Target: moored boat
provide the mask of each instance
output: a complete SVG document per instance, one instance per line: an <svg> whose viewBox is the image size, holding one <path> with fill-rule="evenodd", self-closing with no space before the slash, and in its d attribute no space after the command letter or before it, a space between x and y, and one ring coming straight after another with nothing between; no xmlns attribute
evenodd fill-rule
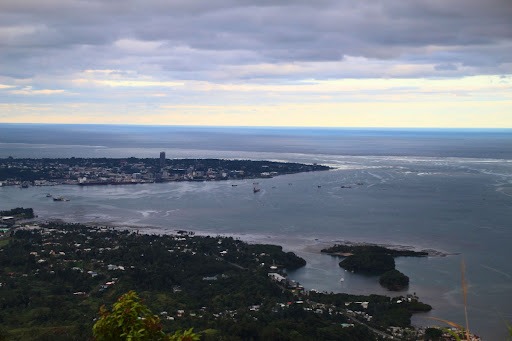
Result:
<svg viewBox="0 0 512 341"><path fill-rule="evenodd" d="M53 201L68 201L70 200L61 196L59 197L53 197Z"/></svg>

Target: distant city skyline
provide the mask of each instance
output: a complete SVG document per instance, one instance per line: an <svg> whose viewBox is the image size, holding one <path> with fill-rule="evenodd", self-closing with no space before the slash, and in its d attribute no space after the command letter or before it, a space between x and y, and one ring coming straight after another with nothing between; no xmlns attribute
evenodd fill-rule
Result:
<svg viewBox="0 0 512 341"><path fill-rule="evenodd" d="M512 128L512 6L509 0L456 0L448 2L425 0L410 2L387 0L378 2L310 1L287 1L275 2L221 0L213 2L176 0L165 2L155 0L118 3L100 0L90 2L57 0L49 2L4 0L0 4L0 123L54 123L231 126L479 128Z"/></svg>

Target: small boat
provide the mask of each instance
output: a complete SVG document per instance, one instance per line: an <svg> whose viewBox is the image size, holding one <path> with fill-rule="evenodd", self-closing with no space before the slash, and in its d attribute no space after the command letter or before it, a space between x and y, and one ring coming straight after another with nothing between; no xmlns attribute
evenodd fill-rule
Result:
<svg viewBox="0 0 512 341"><path fill-rule="evenodd" d="M255 186L254 188L253 186L253 193L256 193L260 191L260 189Z"/></svg>
<svg viewBox="0 0 512 341"><path fill-rule="evenodd" d="M318 184L317 188L321 188L323 186L319 185Z"/></svg>
<svg viewBox="0 0 512 341"><path fill-rule="evenodd" d="M233 187L237 187L239 185L235 184L230 185Z"/></svg>
<svg viewBox="0 0 512 341"><path fill-rule="evenodd" d="M53 197L53 201L69 201L69 199L67 199L61 196L62 197Z"/></svg>
<svg viewBox="0 0 512 341"><path fill-rule="evenodd" d="M344 278L342 278L344 277L340 278L340 282L344 282Z"/></svg>
<svg viewBox="0 0 512 341"><path fill-rule="evenodd" d="M49 193L47 193L46 196L48 198L53 196Z"/></svg>

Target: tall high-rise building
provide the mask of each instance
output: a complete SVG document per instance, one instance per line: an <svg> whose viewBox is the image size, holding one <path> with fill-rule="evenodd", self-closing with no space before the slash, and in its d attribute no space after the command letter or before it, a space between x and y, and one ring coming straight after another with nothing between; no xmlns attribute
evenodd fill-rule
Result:
<svg viewBox="0 0 512 341"><path fill-rule="evenodd" d="M160 166L161 168L165 167L166 160L166 156L164 151L160 152Z"/></svg>

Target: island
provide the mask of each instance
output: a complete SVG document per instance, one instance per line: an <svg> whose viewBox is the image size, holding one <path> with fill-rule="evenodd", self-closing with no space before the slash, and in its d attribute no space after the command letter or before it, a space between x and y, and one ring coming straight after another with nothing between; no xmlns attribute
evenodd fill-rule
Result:
<svg viewBox="0 0 512 341"><path fill-rule="evenodd" d="M405 249L397 249L374 244L364 244L347 243L343 244L336 244L330 247L321 250L322 253L326 253L335 256L349 256L353 254L367 253L378 254L382 254L389 255L393 257L425 257L430 254L426 251L417 251Z"/></svg>
<svg viewBox="0 0 512 341"><path fill-rule="evenodd" d="M23 221L14 226L0 236L0 318L2 325L0 337L11 340L64 340L71 335L77 340L91 340L92 327L101 305L111 306L122 295L133 290L137 292L151 311L159 316L164 331L186 330L192 328L205 340L375 340L394 337L403 340L416 340L422 338L424 329L411 326L411 314L432 309L413 295L390 297L375 295L366 296L309 291L287 276L287 270L298 268L305 265L305 260L279 246L247 243L235 238L222 236L199 236L184 230L161 235L145 234L142 229L55 222Z"/></svg>
<svg viewBox="0 0 512 341"><path fill-rule="evenodd" d="M405 289L409 284L409 277L405 275L401 272L395 269L387 271L379 278L379 282L382 286L387 288L389 290L395 291L399 291Z"/></svg>
<svg viewBox="0 0 512 341"><path fill-rule="evenodd" d="M278 175L327 170L332 168L323 165L286 162L242 160L210 159L167 159L164 154L162 158L137 158L133 157L125 158L61 158L55 159L45 158L41 159L19 158L6 158L0 159L0 186L18 185L24 188L31 186L46 186L66 184L86 186L99 185L130 185L144 183L180 181L208 181L270 178Z"/></svg>
<svg viewBox="0 0 512 341"><path fill-rule="evenodd" d="M379 282L382 286L392 291L399 291L405 289L409 284L409 278L399 271L395 269L394 257L423 257L428 256L428 252L398 249L394 249L372 244L350 244L337 244L328 248L322 249L321 252L327 254L344 258L338 265L344 269L356 273L363 273L369 275L381 275Z"/></svg>
<svg viewBox="0 0 512 341"><path fill-rule="evenodd" d="M395 268L395 262L393 257L389 255L385 254L371 253L356 253L358 254L351 255L342 260L339 264L341 267L349 271L355 272L359 272L372 275L379 275Z"/></svg>

